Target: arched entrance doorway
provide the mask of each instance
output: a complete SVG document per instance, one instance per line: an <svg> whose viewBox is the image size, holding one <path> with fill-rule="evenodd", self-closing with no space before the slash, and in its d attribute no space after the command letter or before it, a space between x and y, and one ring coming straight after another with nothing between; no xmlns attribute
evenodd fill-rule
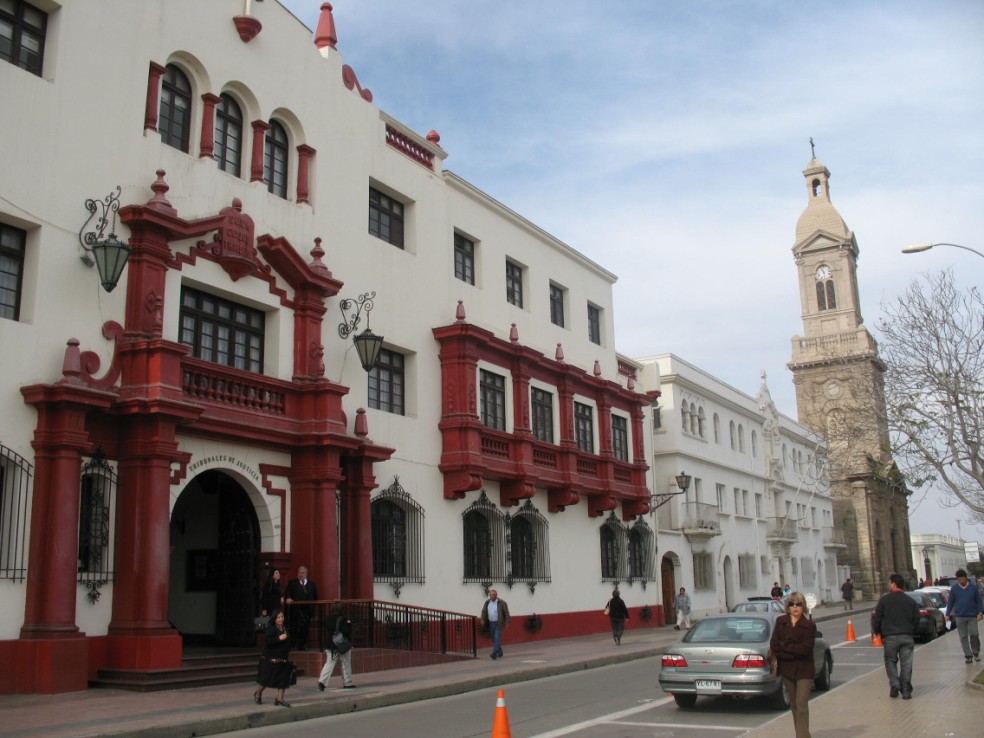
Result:
<svg viewBox="0 0 984 738"><path fill-rule="evenodd" d="M724 607L726 612L729 611L734 604L734 592L736 588L735 575L733 562L730 556L725 556L723 564L724 592Z"/></svg>
<svg viewBox="0 0 984 738"><path fill-rule="evenodd" d="M207 645L245 647L255 645L254 617L257 612L259 568L259 528L256 514L247 493L234 477L219 470L209 470L192 479L179 496L172 511L170 531L171 555L169 601L169 621L182 635L185 645Z"/></svg>
<svg viewBox="0 0 984 738"><path fill-rule="evenodd" d="M676 622L676 614L674 610L674 604L677 588L675 582L675 570L673 558L669 555L664 555L661 560L660 568L660 572L662 588L662 601L666 623Z"/></svg>

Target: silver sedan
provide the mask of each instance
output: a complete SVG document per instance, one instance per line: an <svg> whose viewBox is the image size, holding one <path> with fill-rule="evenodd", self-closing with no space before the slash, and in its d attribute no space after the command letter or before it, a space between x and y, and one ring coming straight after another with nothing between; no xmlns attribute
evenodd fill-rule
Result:
<svg viewBox="0 0 984 738"><path fill-rule="evenodd" d="M708 617L696 623L687 633L680 644L671 647L663 654L659 680L660 689L673 696L679 708L692 708L699 696L731 696L735 698L769 697L776 708L786 709L789 705L789 698L780 678L771 676L766 659L772 631L779 613L735 613ZM816 673L815 686L821 690L829 690L833 661L831 649L818 630L814 652Z"/></svg>

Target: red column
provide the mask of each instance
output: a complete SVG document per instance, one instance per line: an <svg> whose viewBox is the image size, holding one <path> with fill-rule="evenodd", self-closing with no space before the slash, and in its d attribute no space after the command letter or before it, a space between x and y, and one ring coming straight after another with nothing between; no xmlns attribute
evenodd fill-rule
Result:
<svg viewBox="0 0 984 738"><path fill-rule="evenodd" d="M145 130L157 131L159 111L161 86L161 78L166 71L165 67L151 61L149 72L146 100L145 121L144 126Z"/></svg>
<svg viewBox="0 0 984 738"><path fill-rule="evenodd" d="M317 150L305 144L297 145L298 157L297 186L297 203L309 203L310 188L309 175L310 161Z"/></svg>
<svg viewBox="0 0 984 738"><path fill-rule="evenodd" d="M210 93L206 93L201 96L204 104L202 119L202 124L200 142L200 158L212 158L214 149L215 106L222 101L220 97Z"/></svg>
<svg viewBox="0 0 984 738"><path fill-rule="evenodd" d="M263 121L258 120L251 123L253 131L253 139L250 182L254 182L258 181L262 182L264 177L264 161L265 139L265 132L270 129L270 125Z"/></svg>

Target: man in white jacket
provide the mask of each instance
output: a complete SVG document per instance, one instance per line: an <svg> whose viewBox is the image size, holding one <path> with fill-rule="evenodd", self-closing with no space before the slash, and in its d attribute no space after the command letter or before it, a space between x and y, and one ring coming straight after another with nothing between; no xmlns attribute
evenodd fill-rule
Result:
<svg viewBox="0 0 984 738"><path fill-rule="evenodd" d="M676 614L676 622L675 629L680 630L682 626L689 630L691 626L690 614L691 608L691 599L686 593L685 588L681 587L674 603L674 607Z"/></svg>

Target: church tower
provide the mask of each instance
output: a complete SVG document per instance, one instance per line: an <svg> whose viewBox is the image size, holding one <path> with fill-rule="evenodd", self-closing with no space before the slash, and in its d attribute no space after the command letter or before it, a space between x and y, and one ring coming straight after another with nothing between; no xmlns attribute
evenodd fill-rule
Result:
<svg viewBox="0 0 984 738"><path fill-rule="evenodd" d="M834 504L834 525L832 545L846 544L846 550L839 556L865 597L878 595L886 589L888 575L899 572L908 579L915 576L911 559L907 501L909 492L891 457L885 407L883 378L884 366L878 356L877 343L862 322L857 275L859 250L855 236L831 202L828 168L814 157L804 171L808 204L797 222L793 254L798 272L804 335L792 338L792 360L788 365L793 373L799 421L824 437L829 447L829 473Z"/></svg>

